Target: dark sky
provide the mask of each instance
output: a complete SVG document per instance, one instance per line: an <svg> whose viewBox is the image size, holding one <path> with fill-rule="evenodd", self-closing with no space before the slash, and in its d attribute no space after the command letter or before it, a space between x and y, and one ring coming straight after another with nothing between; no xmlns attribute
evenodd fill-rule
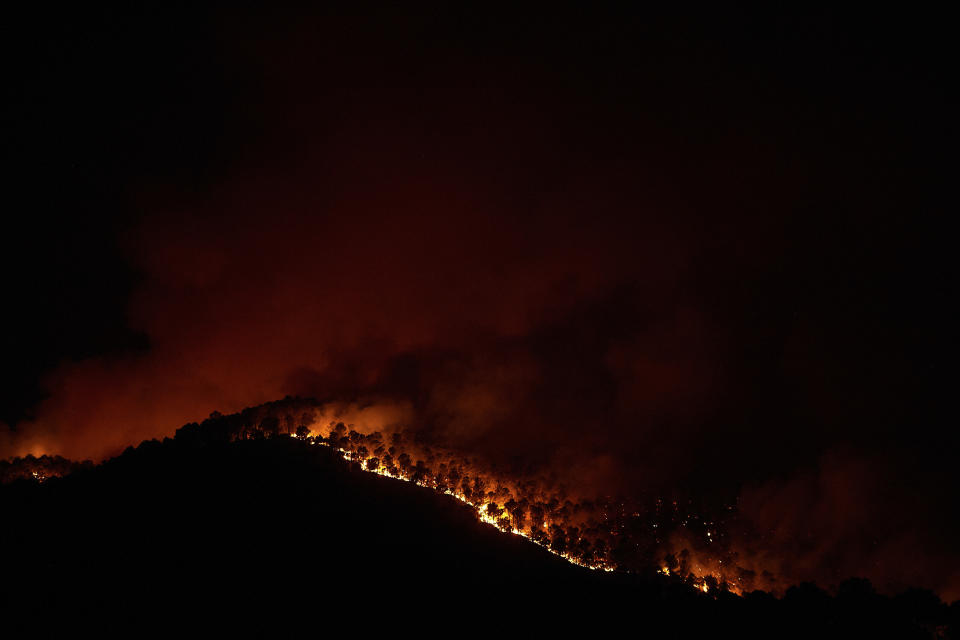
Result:
<svg viewBox="0 0 960 640"><path fill-rule="evenodd" d="M100 459L144 438L167 435L184 422L292 394L344 399L371 398L406 407L413 420L461 447L517 462L568 465L575 480L619 488L728 488L784 548L814 532L821 543L804 546L811 567L833 562L878 578L957 591L956 452L950 375L952 238L944 228L956 200L947 176L956 150L951 37L943 15L693 12L681 16L650 13L471 11L461 8L306 13L238 7L182 10L163 6L13 15L5 21L3 307L0 456L43 451Z"/></svg>

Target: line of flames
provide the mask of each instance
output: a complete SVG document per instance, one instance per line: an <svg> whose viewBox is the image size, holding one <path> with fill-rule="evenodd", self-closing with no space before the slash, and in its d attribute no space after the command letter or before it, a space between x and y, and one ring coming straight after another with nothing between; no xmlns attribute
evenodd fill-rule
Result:
<svg viewBox="0 0 960 640"><path fill-rule="evenodd" d="M479 521L487 524L503 532L519 536L574 565L596 571L613 572L617 568L606 562L587 563L569 554L558 552L530 536L526 531L511 527L503 527L494 516L487 513L487 506L495 503L487 502L477 503L469 499L462 493L448 489L442 492L472 507ZM409 482L425 488L432 489L428 484L416 481L402 473L394 474L378 463L375 469L367 468L367 460L354 458L353 453L338 447L334 449L340 453L344 460L358 464L362 471L402 481ZM709 587L701 577L691 585L705 593L709 593ZM335 448L318 437L313 437L306 441L312 444ZM672 574L668 567L663 567L657 572L667 577ZM730 585L732 593L738 593L738 589L734 585ZM549 523L543 522L543 529L549 528ZM298 437L292 433L290 437Z"/></svg>

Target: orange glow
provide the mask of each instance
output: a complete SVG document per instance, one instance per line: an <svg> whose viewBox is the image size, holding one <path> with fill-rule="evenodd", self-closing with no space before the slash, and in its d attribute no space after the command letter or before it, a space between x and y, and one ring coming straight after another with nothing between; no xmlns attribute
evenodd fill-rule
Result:
<svg viewBox="0 0 960 640"><path fill-rule="evenodd" d="M546 519L541 523L527 522L521 527L514 526L505 511L510 499L495 502L489 499L490 492L481 499L473 499L460 490L455 488L437 486L428 479L416 479L414 474L395 466L385 467L380 458L368 451L366 456L347 448L335 447L344 460L358 465L361 470L397 480L414 483L422 487L437 490L471 506L479 521L494 527L502 532L520 536L573 564L592 570L610 572L617 570L617 566L605 554L588 561L571 553L554 549L544 539L543 533L549 530L551 523ZM686 577L674 573L667 567L663 567L657 572L665 576L675 575L706 594L711 590L705 579L711 578L731 592L739 595L742 591L736 583L726 579L722 572L711 571L697 564ZM313 445L332 447L317 431L312 430L302 439ZM506 496L512 495L512 491L505 488L507 484L502 478L487 477L486 486L496 487ZM487 476L474 469L470 469L471 476Z"/></svg>

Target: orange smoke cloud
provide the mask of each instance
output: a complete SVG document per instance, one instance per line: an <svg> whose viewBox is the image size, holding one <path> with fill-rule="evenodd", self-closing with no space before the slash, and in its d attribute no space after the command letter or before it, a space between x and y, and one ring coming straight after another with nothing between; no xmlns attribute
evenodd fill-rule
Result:
<svg viewBox="0 0 960 640"><path fill-rule="evenodd" d="M893 200L866 167L863 185L851 185L850 167L868 156L895 157L887 147L872 155L856 144L798 133L793 99L716 103L712 87L701 94L679 73L648 72L625 103L623 82L570 84L573 61L525 60L530 67L490 64L497 51L432 58L415 49L431 21L391 24L390 56L370 57L365 42L333 19L284 20L270 27L223 24L223 64L245 80L217 160L190 171L187 179L123 173L131 184L111 185L128 196L137 219L117 231L127 260L139 275L127 308L127 327L147 337L145 348L63 362L44 380L48 394L31 419L0 431L0 457L29 453L101 459L143 439L170 435L184 423L291 395L314 396L365 429L403 423L506 466L550 466L604 493L683 492L730 500L740 493L745 528L766 542L737 549L743 559L802 579L863 572L890 584L956 585L949 567L957 552L922 532L955 530L935 500L912 505L909 493L957 482L872 453L922 440L920 377L914 377L924 344L908 336L923 289L889 263L902 250L900 229L873 213ZM845 445L864 453L820 467L825 452ZM827 122L839 128L831 88ZM947 451L950 447L925 441L918 451ZM191 151L165 148L177 163ZM900 514L891 525L885 509L893 503ZM909 298L890 280L908 282Z"/></svg>
<svg viewBox="0 0 960 640"><path fill-rule="evenodd" d="M641 271L661 249L658 238L624 241L622 230L600 222L580 229L558 209L519 219L510 203L479 197L480 188L426 183L425 175L406 180L364 185L315 204L308 185L278 180L266 185L233 185L212 196L212 202L182 215L150 215L126 239L129 254L144 276L129 306L130 325L150 339L148 351L123 357L94 358L61 366L47 380L51 398L41 406L36 424L22 431L54 452L70 456L100 458L140 439L168 435L181 423L206 417L212 410L232 411L291 393L326 393L373 386L391 357L419 350L461 349L472 341L521 337L546 319L595 297L625 278L621 268L637 251L648 255L637 261ZM517 373L493 372L495 390L481 385L454 391L438 386L436 401L459 405L457 419L481 422L489 412L503 412L512 378L529 375L530 363Z"/></svg>

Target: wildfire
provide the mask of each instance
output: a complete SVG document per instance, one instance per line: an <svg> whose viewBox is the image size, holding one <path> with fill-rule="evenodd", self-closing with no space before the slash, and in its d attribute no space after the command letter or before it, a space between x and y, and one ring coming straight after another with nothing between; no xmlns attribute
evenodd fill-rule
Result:
<svg viewBox="0 0 960 640"><path fill-rule="evenodd" d="M491 514L502 509L501 505L493 502L485 502L477 503L471 500L463 493L446 488L443 493L473 507L479 520L498 529L502 532L520 536L573 564L593 570L600 570L612 573L616 568L604 562L587 563L567 553L558 553L547 545L533 537L524 530L502 524L504 519L499 519ZM352 462L359 463L361 470L382 476L413 483L425 488L432 488L428 484L414 479L403 472L393 473L379 464L369 465L369 460L378 460L373 457L362 458L357 456L352 452L339 447L335 449L342 455L343 459ZM331 447L330 444L319 438L313 438L306 440L311 444ZM545 530L549 525L545 522L542 526ZM294 433L290 437L297 437Z"/></svg>
<svg viewBox="0 0 960 640"><path fill-rule="evenodd" d="M728 550L723 523L701 515L704 511L692 503L655 497L586 496L568 491L561 477L550 475L505 475L497 468L420 439L415 432L390 428L387 438L376 428L383 422L360 420L357 429L321 415L318 405L284 401L256 407L231 416L214 415L202 425L186 425L176 437L196 437L201 430L204 437L227 442L289 436L308 444L330 447L348 462L368 472L417 485L450 496L469 506L478 520L505 533L520 536L575 565L596 571L638 573L651 571L709 593L728 591L738 594L750 589L756 575L737 566L736 559ZM74 469L93 465L48 456L30 457L0 463L0 483L23 479L40 482L69 473ZM319 433L329 419L329 436Z"/></svg>
<svg viewBox="0 0 960 640"><path fill-rule="evenodd" d="M328 440L312 432L289 435L311 444L333 448L347 461L358 465L361 470L435 490L450 496L471 507L479 521L487 524L505 533L520 536L575 565L597 571L613 572L618 568L608 557L602 556L588 560L568 552L555 549L549 542L548 534L552 523L545 517L542 522L531 522L522 527L515 526L510 516L506 512L508 502L499 502L489 499L490 493L478 499L455 487L442 487L408 466L385 465L382 458L364 447L348 448L332 445ZM674 576L685 581L706 594L721 584L727 590L737 594L742 592L740 586L726 581L723 575L698 567L685 577L664 566L657 572L667 577Z"/></svg>

